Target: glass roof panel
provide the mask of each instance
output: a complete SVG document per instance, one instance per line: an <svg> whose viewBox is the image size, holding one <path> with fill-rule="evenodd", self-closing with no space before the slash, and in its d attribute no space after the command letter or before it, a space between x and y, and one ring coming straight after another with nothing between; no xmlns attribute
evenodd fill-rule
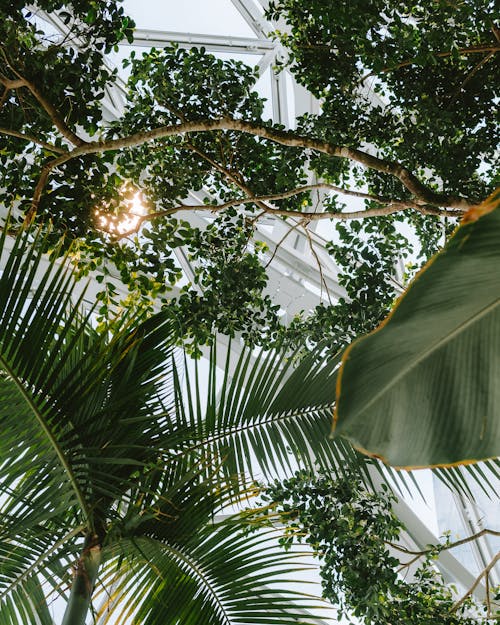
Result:
<svg viewBox="0 0 500 625"><path fill-rule="evenodd" d="M202 32L207 34L249 37L255 38L255 34L230 0L183 0L182 4L175 0L150 0L146 3L135 0L123 0L124 11L136 21L137 28L198 33Z"/></svg>

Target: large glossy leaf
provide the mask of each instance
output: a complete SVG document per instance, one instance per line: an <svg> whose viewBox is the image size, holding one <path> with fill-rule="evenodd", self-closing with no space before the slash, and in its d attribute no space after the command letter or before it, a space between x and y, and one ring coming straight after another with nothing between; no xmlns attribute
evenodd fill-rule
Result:
<svg viewBox="0 0 500 625"><path fill-rule="evenodd" d="M353 343L344 356L338 384L334 432L348 438L356 447L393 465L405 467L447 465L500 456L500 210L498 194L472 212L457 230L443 251L434 258L417 277L391 314L379 329Z"/></svg>

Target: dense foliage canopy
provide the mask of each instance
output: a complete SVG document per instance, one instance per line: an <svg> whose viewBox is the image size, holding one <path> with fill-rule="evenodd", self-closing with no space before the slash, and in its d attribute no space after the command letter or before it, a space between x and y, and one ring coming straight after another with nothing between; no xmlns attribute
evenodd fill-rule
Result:
<svg viewBox="0 0 500 625"><path fill-rule="evenodd" d="M368 625L390 624L395 625L423 624L430 625L473 625L478 619L484 624L496 622L500 612L491 606L490 597L485 607L475 604L468 593L458 598L456 590L449 587L435 568L434 563L440 552L453 548L468 541L450 541L449 535L441 544L431 545L421 551L413 551L401 544L400 540L404 527L391 508L395 498L385 488L377 493L367 491L354 475L336 481L329 476L301 471L289 479L271 484L264 488L262 516L283 524L284 532L281 544L288 551L296 542L309 544L320 563L323 595L339 608L339 615L352 614Z"/></svg>
<svg viewBox="0 0 500 625"><path fill-rule="evenodd" d="M322 102L320 114L300 117L292 131L263 118L263 100L254 89L257 74L240 62L219 60L202 49L158 48L124 61L131 70L123 113L103 116L102 102L118 75L106 65L105 55L125 39L131 40L134 25L116 2L40 0L34 13L21 2L11 0L2 6L0 76L1 201L29 220L50 220L67 241L82 236L79 254L82 273L99 265L107 273L114 267L132 291L128 302L149 306L151 297L162 298L183 322L180 333L206 343L214 329L230 334L241 332L250 342L267 342L283 332L272 300L264 294L267 278L262 262L271 252L251 243L257 219L270 215L306 232L316 219L333 219L339 225L330 251L339 265L347 297L331 307L320 303L316 311L292 322L289 337L329 333L335 346L343 346L355 335L372 328L385 314L396 293L387 277L398 258L418 264L436 250L457 217L487 194L494 183L496 138L494 89L498 82L499 31L491 1L435 2L374 0L360 3L283 1L270 3L267 16L287 25L276 33L288 52L286 62L294 76ZM126 239L112 228L129 205L126 197L140 189L149 211L140 218L141 236ZM203 232L189 224L188 190L203 190L206 199L197 208L214 212L215 220ZM181 273L172 251L183 245L197 270L178 296L168 295ZM63 34L52 34L42 20L44 10L57 18ZM103 314L113 299L112 282L102 293ZM364 205L359 212L348 210L345 202L354 196ZM95 211L106 218L108 234L99 229ZM315 192L326 192L318 212ZM314 185L306 185L312 171Z"/></svg>
<svg viewBox="0 0 500 625"><path fill-rule="evenodd" d="M310 599L277 595L283 554L263 549L269 538L259 533L249 540L240 517L218 524L212 518L229 503L247 495L256 469L271 479L296 467L350 470L368 481L367 462L344 439L327 439L340 351L357 335L373 328L387 313L399 288L392 276L396 261L406 263L407 277L441 246L459 219L495 186L495 87L498 83L499 30L491 0L346 2L286 0L270 2L266 17L285 26L274 33L288 55L282 62L319 101L319 113L300 116L290 129L264 118L264 101L256 90L257 71L237 61L219 59L200 48L169 46L125 59L130 78L124 88L105 56L133 37L134 23L113 0L5 0L0 6L0 202L6 213L0 246L5 258L0 283L0 411L5 433L0 443L0 623L52 623L48 602L54 593L68 603L64 625L83 623L95 589L101 600L100 623L110 622L116 614L149 625L169 621L205 625L232 622L296 622ZM275 253L259 241L255 228L261 218L277 220L310 238L311 224L321 221L337 224L327 248L340 269L339 280L347 295L334 302L325 300L283 328L267 285L266 267ZM233 336L238 332L252 345L297 345L298 351L245 352L233 368L225 361L222 388L217 387L214 351L205 385L197 374L183 386L174 345L187 342L192 350L214 339L214 330ZM102 288L95 310L102 318L98 328L72 299L72 276L54 260L66 254L81 276L97 269ZM416 606L436 580L427 567L418 579ZM186 285L174 253L182 248L194 271ZM396 597L402 587L387 560L382 569ZM330 359L308 350L328 335ZM378 499L394 539L399 529L383 499ZM433 612L452 607L448 589L438 587L438 610ZM193 211L207 211L211 218L203 228L192 224ZM109 93L123 90L123 107L109 107ZM22 222L40 227L10 242ZM129 296L118 302L116 277L128 286ZM128 220L139 195L148 210ZM68 565L75 566L71 592L67 592ZM189 192L198 192L199 204L186 203ZM43 251L52 251L45 273ZM120 303L129 313L114 317Z"/></svg>

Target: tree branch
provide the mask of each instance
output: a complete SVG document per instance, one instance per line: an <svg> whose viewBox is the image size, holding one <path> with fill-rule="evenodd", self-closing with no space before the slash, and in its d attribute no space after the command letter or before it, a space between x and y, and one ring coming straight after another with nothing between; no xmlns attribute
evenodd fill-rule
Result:
<svg viewBox="0 0 500 625"><path fill-rule="evenodd" d="M11 90L5 87L4 86L4 90L0 99L0 110L1 110L7 101Z"/></svg>
<svg viewBox="0 0 500 625"><path fill-rule="evenodd" d="M265 269L267 269L274 259L280 247L289 235L299 227L303 225L303 220L301 220L289 228L276 245L274 250L270 258L265 265Z"/></svg>
<svg viewBox="0 0 500 625"><path fill-rule="evenodd" d="M186 142L187 147L193 151L210 164L230 181L247 194L249 198L255 198L255 194L251 190L244 182L236 177L235 174L212 159L206 154L200 150L190 142ZM260 208L267 211L270 207L261 202L257 202Z"/></svg>
<svg viewBox="0 0 500 625"><path fill-rule="evenodd" d="M27 88L46 112L54 125L65 138L73 145L78 147L83 146L87 143L71 130L61 117L52 103L48 100L45 97L34 84L21 76L11 68L18 77L17 79L11 80L0 74L0 82L5 88L10 90L14 89Z"/></svg>
<svg viewBox="0 0 500 625"><path fill-rule="evenodd" d="M481 68L484 64L485 65L494 55L493 51L488 54L482 60L478 62L470 72L466 76L461 84L455 91L452 95L450 100L450 104L457 98L465 86Z"/></svg>
<svg viewBox="0 0 500 625"><path fill-rule="evenodd" d="M500 45L483 45L481 46L474 46L458 49L456 52L461 55L488 53L494 54L500 51ZM359 80L359 84L362 83L369 78L377 75L381 73L387 73L415 64L415 56L392 66L386 67L380 70L370 72L364 76ZM445 58L454 54L454 51L449 51L445 52L440 52L434 53L434 56L441 58Z"/></svg>
<svg viewBox="0 0 500 625"><path fill-rule="evenodd" d="M38 139L38 138L13 130L5 128L0 128L0 134L8 135L29 142L34 143L48 150L58 154L66 154L67 151L52 144Z"/></svg>
<svg viewBox="0 0 500 625"><path fill-rule="evenodd" d="M397 569L397 573L399 573L404 569L410 566L421 558L423 554L420 554L416 555L406 563L402 563L400 567Z"/></svg>
<svg viewBox="0 0 500 625"><path fill-rule="evenodd" d="M466 210L474 206L476 202L468 198L436 192L426 186L411 172L400 164L377 157L357 149L344 146L338 146L322 140L306 137L291 131L281 130L246 121L229 118L214 120L199 120L160 127L152 130L138 132L126 137L102 141L90 142L73 149L69 154L69 158L75 158L84 154L98 153L140 146L148 142L189 133L208 132L218 130L231 130L238 131L266 139L282 145L317 151L333 157L344 158L357 162L368 168L389 174L399 179L418 201L426 204Z"/></svg>
<svg viewBox="0 0 500 625"><path fill-rule="evenodd" d="M24 79L9 79L2 74L0 74L0 83L4 86L7 91L15 90L26 86Z"/></svg>
<svg viewBox="0 0 500 625"><path fill-rule="evenodd" d="M149 142L183 134L206 132L218 130L235 130L266 139L285 146L312 150L327 154L333 157L345 158L360 163L366 167L392 175L400 180L417 200L413 202L409 201L394 203L381 213L376 208L369 214L367 210L357 214L352 213L349 218L356 218L386 214L400 210L402 205L414 208L425 214L460 216L462 212L474 206L475 202L464 197L435 192L419 181L415 175L398 163L382 159L354 148L337 146L321 140L305 137L290 131L275 129L252 122L224 118L217 120L207 120L187 122L161 127L152 130L138 132L126 137L102 141L95 141L82 144L46 165L47 171L42 174L34 194L31 212L35 212L49 173L55 166L83 155L100 153L141 146ZM449 211L440 211L439 206L457 209L456 214ZM273 209L274 214L290 215L289 211L280 213ZM261 196L258 201L264 201L266 196ZM352 195L358 192L348 192Z"/></svg>
<svg viewBox="0 0 500 625"><path fill-rule="evenodd" d="M491 614L491 607L490 592L490 588L489 571L485 576L485 595L487 611L487 618L490 618Z"/></svg>
<svg viewBox="0 0 500 625"><path fill-rule="evenodd" d="M437 545L425 550L417 551L410 550L396 543L388 541L386 544L400 551L410 555L422 556L432 552L437 548L441 551L452 549L476 540L481 537L487 535L496 536L500 536L500 531L485 528L470 536L458 540L451 543L446 543Z"/></svg>
<svg viewBox="0 0 500 625"><path fill-rule="evenodd" d="M423 206L415 203L393 201L385 206L357 211L335 213L331 212L306 212L283 209L268 205L262 211L259 216L269 215L294 218L306 222L325 220L332 220L345 221L355 219L364 219L370 217L378 217L408 210L415 210L421 213L449 217L459 217L464 215L462 211L452 211ZM107 232L118 240L129 236L138 232L142 224L151 220L169 216L181 211L209 211L213 213L220 212L229 208L242 205L253 204L259 205L264 202L274 201L287 198L311 190L321 188L322 184L305 186L277 194L244 198L235 198L220 204L204 204L192 205L182 204L160 211L156 211L143 215L134 214L130 215L136 218L137 222L133 229L120 233Z"/></svg>
<svg viewBox="0 0 500 625"><path fill-rule="evenodd" d="M324 277L322 266L318 255L314 249L312 240L309 232L306 226L303 224L303 229L308 241L311 253L312 253L316 261L318 267L320 278L320 282L323 288L324 285L329 304L332 305L332 301L328 287L326 281ZM320 292L320 299L322 296L322 292Z"/></svg>
<svg viewBox="0 0 500 625"><path fill-rule="evenodd" d="M71 160L71 152L66 152L66 153L55 159L45 164L42 168L41 173L35 188L30 208L24 219L24 224L27 225L31 223L36 214L42 193L45 187L51 171L59 165Z"/></svg>

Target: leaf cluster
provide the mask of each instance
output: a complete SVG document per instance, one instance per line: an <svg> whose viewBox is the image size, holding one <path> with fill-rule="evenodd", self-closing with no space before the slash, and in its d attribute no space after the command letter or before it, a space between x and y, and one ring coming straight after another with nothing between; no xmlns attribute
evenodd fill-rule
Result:
<svg viewBox="0 0 500 625"><path fill-rule="evenodd" d="M36 3L36 9L26 9L26 3L18 0L8 0L1 8L1 28L2 54L0 60L0 71L6 78L15 79L20 75L32 82L53 102L57 102L59 115L70 126L79 126L90 134L94 134L102 117L101 101L106 87L114 82L117 74L104 63L104 55L112 50L123 38L131 41L134 22L124 14L123 8L116 1L77 0L70 2L58 0L41 0ZM51 121L46 111L41 111L32 96L17 92L12 94L0 112L0 122L9 121L17 130L38 136L51 136ZM46 12L59 18L66 26L66 34L48 36L43 27L43 15L39 17L39 12Z"/></svg>
<svg viewBox="0 0 500 625"><path fill-rule="evenodd" d="M308 124L316 134L342 145L372 145L377 153L419 172L431 184L438 184L451 191L466 188L472 196L484 197L487 175L478 173L480 163L495 164L497 128L495 90L498 83L498 25L492 3L488 0L453 3L442 0L432 3L411 0L395 4L386 0L361 1L352 3L317 1L305 7L299 0L278 0L269 3L267 15L270 19L287 21L288 31L275 33L288 51L287 63L298 81L322 101L322 113L316 118L308 117Z"/></svg>
<svg viewBox="0 0 500 625"><path fill-rule="evenodd" d="M410 581L398 574L402 564L388 545L397 543L404 528L391 509L394 496L385 488L380 492L369 491L354 477L337 480L325 475L300 470L291 478L265 486L262 499L267 515L283 524L285 532L280 544L287 550L298 541L308 543L320 562L323 595L339 608L340 616L355 616L367 624L418 625L424 623L428 625L472 625L478 622L470 613L470 603L454 611L454 594L436 570L433 563L442 546L438 545L435 550L428 549Z"/></svg>

